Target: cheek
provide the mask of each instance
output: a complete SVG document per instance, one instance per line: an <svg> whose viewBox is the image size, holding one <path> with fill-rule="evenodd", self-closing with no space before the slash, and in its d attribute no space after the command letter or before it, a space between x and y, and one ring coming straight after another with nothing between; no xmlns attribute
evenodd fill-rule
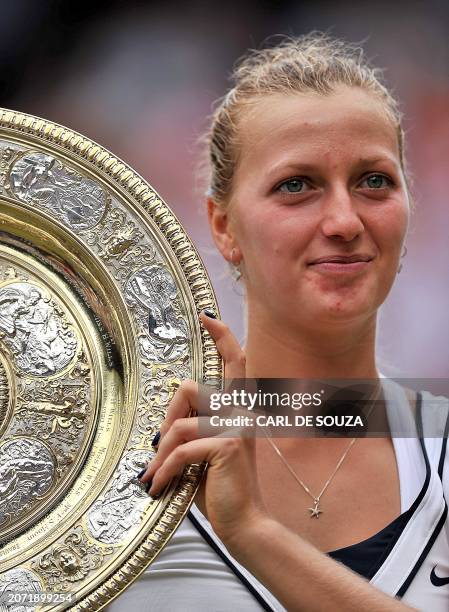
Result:
<svg viewBox="0 0 449 612"><path fill-rule="evenodd" d="M390 215L386 215L377 221L376 230L377 242L380 247L382 252L389 254L391 258L396 258L400 252L402 243L406 235L409 223L409 209L402 206Z"/></svg>
<svg viewBox="0 0 449 612"><path fill-rule="evenodd" d="M293 231L286 231L272 222L259 226L261 227L254 226L254 232L251 238L246 245L245 259L248 271L250 275L264 286L276 279L277 282L282 284L282 279L291 279L294 263L298 258L298 240Z"/></svg>
<svg viewBox="0 0 449 612"><path fill-rule="evenodd" d="M289 259L293 260L297 259L305 248L309 240L307 226L304 219L295 218L287 211L282 215L277 209L276 214L269 213L249 216L242 219L240 235L242 239L240 243L245 257L252 260L256 263L262 259L267 260L273 265Z"/></svg>

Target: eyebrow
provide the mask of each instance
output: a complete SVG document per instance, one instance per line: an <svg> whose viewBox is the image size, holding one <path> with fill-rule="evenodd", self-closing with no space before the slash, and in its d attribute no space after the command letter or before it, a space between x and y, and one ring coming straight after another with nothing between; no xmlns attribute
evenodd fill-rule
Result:
<svg viewBox="0 0 449 612"><path fill-rule="evenodd" d="M396 164L396 160L394 158L387 156L383 156L385 157L362 158L357 161L361 165L373 165L377 163L386 162Z"/></svg>
<svg viewBox="0 0 449 612"><path fill-rule="evenodd" d="M312 163L298 161L298 162L289 161L285 160L275 164L266 171L266 175L268 178L282 171L286 173L300 170L307 173L316 170L318 164L310 164ZM360 166L368 166L386 162L394 164L396 166L398 165L397 161L392 157L387 156L379 157L372 157L360 158L356 160L355 165Z"/></svg>
<svg viewBox="0 0 449 612"><path fill-rule="evenodd" d="M266 171L266 175L268 178L279 173L281 171L286 173L299 170L306 172L312 171L317 168L315 164L298 162L281 162L276 164L271 167Z"/></svg>

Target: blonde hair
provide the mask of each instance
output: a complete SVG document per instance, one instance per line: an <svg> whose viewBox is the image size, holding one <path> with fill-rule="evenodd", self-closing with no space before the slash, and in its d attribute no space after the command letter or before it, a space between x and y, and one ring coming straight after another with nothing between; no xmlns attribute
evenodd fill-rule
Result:
<svg viewBox="0 0 449 612"><path fill-rule="evenodd" d="M358 87L370 92L383 102L386 114L396 128L402 169L407 175L404 154L404 135L401 123L402 116L398 107L398 103L382 81L381 71L368 63L361 48L318 31L295 38L283 36L275 46L249 51L237 62L232 75L234 85L223 98L219 100L211 118L210 126L204 138L206 144L209 188L208 192L218 204L225 205L231 193L234 171L238 160L239 146L238 134L239 120L245 107L262 96L273 94L314 93L329 95L339 86Z"/></svg>

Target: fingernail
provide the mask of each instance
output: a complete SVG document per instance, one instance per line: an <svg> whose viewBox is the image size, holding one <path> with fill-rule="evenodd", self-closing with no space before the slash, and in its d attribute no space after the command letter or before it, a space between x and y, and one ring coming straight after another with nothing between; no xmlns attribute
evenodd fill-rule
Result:
<svg viewBox="0 0 449 612"><path fill-rule="evenodd" d="M152 480L150 480L146 483L145 487L145 491L148 493L152 485Z"/></svg>
<svg viewBox="0 0 449 612"><path fill-rule="evenodd" d="M203 312L206 316L210 318L215 319L217 318L213 311L209 309L204 309Z"/></svg>
<svg viewBox="0 0 449 612"><path fill-rule="evenodd" d="M155 435L151 443L152 447L156 447L159 443L160 439L160 431L158 431Z"/></svg>
<svg viewBox="0 0 449 612"><path fill-rule="evenodd" d="M137 478L138 479L139 479L143 476L146 471L146 468L144 468L138 473Z"/></svg>

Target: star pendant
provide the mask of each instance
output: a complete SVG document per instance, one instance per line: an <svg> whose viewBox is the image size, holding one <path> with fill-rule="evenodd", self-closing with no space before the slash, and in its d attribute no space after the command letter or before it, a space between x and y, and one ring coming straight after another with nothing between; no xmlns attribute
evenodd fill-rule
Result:
<svg viewBox="0 0 449 612"><path fill-rule="evenodd" d="M314 507L311 507L307 509L311 512L310 517L311 518L313 518L314 517L318 519L320 514L324 512L319 509L319 502L317 501L314 502Z"/></svg>

